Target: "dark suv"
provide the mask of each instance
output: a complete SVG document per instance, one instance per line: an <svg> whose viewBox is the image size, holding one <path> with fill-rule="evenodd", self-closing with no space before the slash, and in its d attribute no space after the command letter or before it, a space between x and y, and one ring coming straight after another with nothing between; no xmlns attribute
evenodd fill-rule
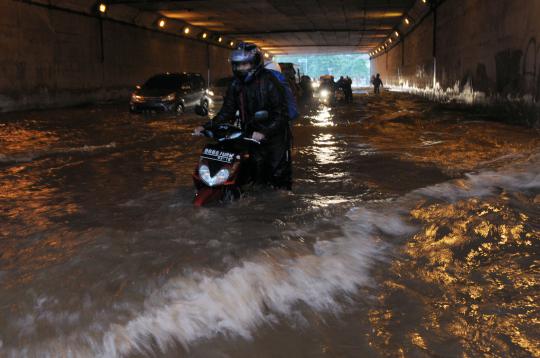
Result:
<svg viewBox="0 0 540 358"><path fill-rule="evenodd" d="M131 96L130 107L130 112L155 111L174 111L177 113L182 113L188 109L198 105L208 107L209 100L208 100L205 81L201 74L193 73L166 73L156 75L147 80L142 86L133 92Z"/></svg>

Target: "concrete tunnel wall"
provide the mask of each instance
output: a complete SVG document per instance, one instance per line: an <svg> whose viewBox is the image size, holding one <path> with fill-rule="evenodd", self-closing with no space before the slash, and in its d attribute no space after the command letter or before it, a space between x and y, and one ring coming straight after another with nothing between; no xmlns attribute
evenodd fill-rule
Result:
<svg viewBox="0 0 540 358"><path fill-rule="evenodd" d="M95 17L7 0L0 0L0 86L0 111L55 107L114 100L128 100L132 89L153 74L164 72L198 72L208 79L208 67L211 71L211 80L231 74L228 60L230 50L198 41L108 20L103 20L103 52L100 39L100 20Z"/></svg>
<svg viewBox="0 0 540 358"><path fill-rule="evenodd" d="M434 25L434 13L430 14L400 41L397 45L371 60L372 74L380 73L385 83L407 91L427 95L436 99L455 100L470 103L485 103L490 104L511 101L536 105L540 102L540 22L538 18L540 14L540 0L452 0L443 2L436 10L436 29ZM435 30L435 60L433 54L433 46L434 28Z"/></svg>

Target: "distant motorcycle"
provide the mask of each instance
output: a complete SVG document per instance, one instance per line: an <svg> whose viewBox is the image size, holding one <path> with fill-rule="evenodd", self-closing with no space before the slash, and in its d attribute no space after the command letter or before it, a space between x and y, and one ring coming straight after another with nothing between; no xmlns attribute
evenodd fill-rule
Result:
<svg viewBox="0 0 540 358"><path fill-rule="evenodd" d="M229 124L216 124L202 130L202 135L213 139L214 143L208 144L204 147L193 175L194 184L197 191L193 203L198 207L217 201L228 202L239 198L242 193L242 187L254 181L253 168L250 159L251 148L261 143L246 135L239 127ZM261 121L268 118L268 111L261 111L256 113L253 121ZM196 113L204 116L204 110L196 107Z"/></svg>
<svg viewBox="0 0 540 358"><path fill-rule="evenodd" d="M334 94L335 100L335 102L342 102L340 103L346 102L346 97L345 92L343 88L340 87L335 90L335 96Z"/></svg>

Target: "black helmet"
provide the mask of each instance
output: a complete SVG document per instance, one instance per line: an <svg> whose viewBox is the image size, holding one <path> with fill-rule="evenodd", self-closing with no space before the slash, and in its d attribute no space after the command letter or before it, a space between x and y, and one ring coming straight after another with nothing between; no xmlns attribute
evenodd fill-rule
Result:
<svg viewBox="0 0 540 358"><path fill-rule="evenodd" d="M263 57L261 52L258 47L254 44L250 43L240 43L237 48L231 54L230 59L232 67L233 72L236 77L244 81L249 81L257 70L263 66ZM250 64L250 69L238 69L239 65L243 65L244 64Z"/></svg>

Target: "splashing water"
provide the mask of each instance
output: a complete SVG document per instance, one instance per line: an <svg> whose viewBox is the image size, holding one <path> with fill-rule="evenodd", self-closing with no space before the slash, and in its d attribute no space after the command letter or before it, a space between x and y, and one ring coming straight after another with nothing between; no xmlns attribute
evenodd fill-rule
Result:
<svg viewBox="0 0 540 358"><path fill-rule="evenodd" d="M530 274L530 260L537 256L538 238L537 206L540 187L540 163L535 136L523 132L513 141L507 137L507 127L496 128L488 135L499 147L474 142L468 147L469 161L461 162L443 153L461 140L453 123L437 122L422 123L421 132L411 119L414 107L379 124L371 122L380 109L369 109L368 104L360 106L369 113L356 123L351 122L349 108L318 108L295 125L297 185L293 194L261 193L228 206L196 210L191 207L190 173L197 156L185 122L132 120L132 130L109 128L99 142L111 144L94 147L73 139L59 154L36 157L24 164L14 160L4 162L1 197L3 208L0 230L0 352L6 356L123 356L207 353L204 349L209 342L232 356L249 356L253 354L236 354L229 344L254 345L256 351L282 352L302 340L300 336L277 338L278 347L258 346L264 327L301 326L309 346L313 341L313 313L342 322L340 329L321 323L324 333L335 329L336 342L315 352L338 355L343 329L360 321L363 330L352 337L364 336L370 347L342 346L341 355L440 355L447 352L471 356L493 349L500 356L538 353L531 334L536 283ZM118 132L131 132L133 137L112 142L110 136ZM506 339L513 345L490 341L481 331ZM515 286L501 281L495 270L515 279ZM493 302L501 306L501 314L491 312ZM512 292L512 298L496 298L498 293ZM464 133L478 124L463 125ZM527 309L517 313L517 303ZM401 106L409 99L398 97ZM155 138L141 143L140 137ZM85 155L95 151L103 156Z"/></svg>

